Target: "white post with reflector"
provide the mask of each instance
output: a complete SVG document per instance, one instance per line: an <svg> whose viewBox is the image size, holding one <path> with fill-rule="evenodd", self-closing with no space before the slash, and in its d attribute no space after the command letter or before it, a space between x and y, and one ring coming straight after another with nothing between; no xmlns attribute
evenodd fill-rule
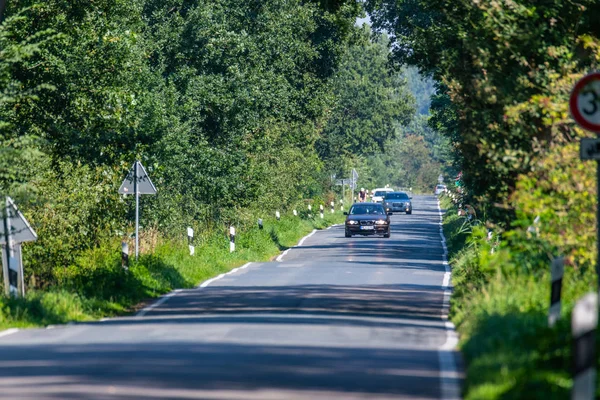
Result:
<svg viewBox="0 0 600 400"><path fill-rule="evenodd" d="M297 211L295 208L293 211L293 215L296 216L298 215Z"/></svg>
<svg viewBox="0 0 600 400"><path fill-rule="evenodd" d="M320 208L320 218L323 219L324 217L324 207L321 203Z"/></svg>
<svg viewBox="0 0 600 400"><path fill-rule="evenodd" d="M596 331L598 319L598 293L588 293L577 302L573 310L572 317L572 329L573 345L572 349L573 363L573 384L571 396L571 400L592 400L595 398L596 380L596 353L595 349L596 341Z"/></svg>
<svg viewBox="0 0 600 400"><path fill-rule="evenodd" d="M129 247L127 242L126 241L122 241L121 243L122 247L121 256L122 263L122 267L123 269L128 270L129 266Z"/></svg>
<svg viewBox="0 0 600 400"><path fill-rule="evenodd" d="M235 239L236 231L234 226L230 226L229 230L230 244L230 253L231 253L235 251Z"/></svg>
<svg viewBox="0 0 600 400"><path fill-rule="evenodd" d="M335 205L334 201L331 201L330 204L331 208L331 212L332 214L335 213Z"/></svg>
<svg viewBox="0 0 600 400"><path fill-rule="evenodd" d="M194 235L194 230L190 227L188 227L187 230L188 244L190 255L191 256L193 256L195 253L195 247L193 243Z"/></svg>
<svg viewBox="0 0 600 400"><path fill-rule="evenodd" d="M277 221L279 221L281 217L280 212L278 211L276 211L275 214Z"/></svg>

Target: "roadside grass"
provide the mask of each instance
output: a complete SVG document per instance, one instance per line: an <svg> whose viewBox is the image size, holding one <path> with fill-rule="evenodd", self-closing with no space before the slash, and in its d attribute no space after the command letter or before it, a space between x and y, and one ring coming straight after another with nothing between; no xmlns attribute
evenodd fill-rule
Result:
<svg viewBox="0 0 600 400"><path fill-rule="evenodd" d="M571 311L577 299L595 288L594 273L566 266L563 280L562 303L562 317L552 329L548 327L547 317L550 295L550 278L549 269L533 273L518 269L507 272L499 264L494 271L482 271L480 260L490 250L481 243L473 243L473 236L464 229L464 218L457 215L456 210L449 201L443 199L442 204L447 210L444 219L444 230L447 240L453 275L454 292L451 301L451 317L460 335L460 346L466 365L466 376L463 396L465 400L503 399L554 400L569 398L572 384L571 373L571 342L570 325ZM494 260L502 263L503 255ZM510 248L503 251L510 255Z"/></svg>
<svg viewBox="0 0 600 400"><path fill-rule="evenodd" d="M114 241L82 254L74 265L56 268L55 275L59 277L58 287L40 291L29 291L24 299L0 297L0 328L45 326L53 324L62 324L73 321L86 321L106 317L130 314L152 299L178 288L192 288L205 280L249 262L268 261L284 250L294 246L303 237L315 229L323 229L331 225L342 223L344 219L342 212L337 211L333 214L326 212L322 220L319 215L283 216L279 222L274 218L265 218L263 223L264 229L260 229L256 226L238 230L236 237L236 252L229 253L229 239L224 232L203 232L195 250L195 256L190 256L186 240L162 240L151 254L141 254L138 262L130 261L130 268L126 271L121 267L120 242Z"/></svg>

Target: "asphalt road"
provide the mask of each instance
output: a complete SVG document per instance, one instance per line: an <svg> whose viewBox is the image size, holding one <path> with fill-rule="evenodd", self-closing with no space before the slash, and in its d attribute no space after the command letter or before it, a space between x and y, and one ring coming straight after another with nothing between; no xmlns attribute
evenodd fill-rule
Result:
<svg viewBox="0 0 600 400"><path fill-rule="evenodd" d="M444 318L448 292L443 286L449 280L443 260L444 252L439 231L440 216L434 196L415 196L413 215L393 215L392 238L368 237L344 238L343 226L315 233L283 256L281 262L254 263L196 289L180 291L140 316L44 329L36 329L0 334L0 399L257 399L427 399L456 398L461 379L454 366L457 356L452 349L455 339Z"/></svg>

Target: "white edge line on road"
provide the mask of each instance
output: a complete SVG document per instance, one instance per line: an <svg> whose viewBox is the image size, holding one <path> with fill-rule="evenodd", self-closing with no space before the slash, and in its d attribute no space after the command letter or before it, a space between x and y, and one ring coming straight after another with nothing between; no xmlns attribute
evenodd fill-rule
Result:
<svg viewBox="0 0 600 400"><path fill-rule="evenodd" d="M161 297L155 302L139 311L135 316L138 317L142 317L150 311L155 308L165 303L168 299L172 297L181 291L181 289L177 289ZM249 262L240 267L235 268L226 273L221 274L213 278L207 280L198 285L197 288L205 288L213 282L223 278L228 275L234 274L236 272L240 270L245 269L250 266L253 262ZM316 233L318 229L314 229L313 231L301 239L296 246L293 247L286 250L276 258L276 261L281 262L283 258L289 251L295 247L301 247L304 241ZM337 225L333 225L327 229L340 225L338 223Z"/></svg>
<svg viewBox="0 0 600 400"><path fill-rule="evenodd" d="M17 328L11 328L0 332L0 337L4 337L15 333L19 331L19 329Z"/></svg>
<svg viewBox="0 0 600 400"><path fill-rule="evenodd" d="M451 281L451 270L448 261L448 251L445 237L443 231L443 216L439 199L438 206L441 243L444 251L442 257L445 270L442 286L444 290L442 310L442 317L446 330L446 339L444 344L438 348L438 352L440 367L440 389L441 399L446 400L455 400L460 399L460 385L457 383L459 378L455 357L455 353L458 342L458 336L455 330L454 324L448 320L449 305L451 293L450 289Z"/></svg>
<svg viewBox="0 0 600 400"><path fill-rule="evenodd" d="M182 289L177 289L161 297L155 302L138 312L135 316L140 318L153 309L163 304L170 298L174 296L178 293L182 291ZM211 283L224 277L232 274L240 270L245 269L250 266L253 262L249 262L239 267L235 268L231 270L226 273L221 274L213 278L207 280L198 285L196 288L203 288L207 286Z"/></svg>
<svg viewBox="0 0 600 400"><path fill-rule="evenodd" d="M307 239L313 235L319 230L315 229L313 231L301 239L296 246L290 248L286 250L276 258L277 263L278 262L282 262L283 261L283 257L292 249L297 247L301 247L306 239Z"/></svg>
<svg viewBox="0 0 600 400"><path fill-rule="evenodd" d="M296 247L299 247L303 245L304 241L316 233L317 231L315 228L313 231L301 239L298 243Z"/></svg>

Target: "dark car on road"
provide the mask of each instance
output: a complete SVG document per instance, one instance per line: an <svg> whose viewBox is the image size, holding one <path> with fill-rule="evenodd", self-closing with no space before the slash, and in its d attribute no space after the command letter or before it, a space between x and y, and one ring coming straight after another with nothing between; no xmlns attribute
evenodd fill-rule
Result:
<svg viewBox="0 0 600 400"><path fill-rule="evenodd" d="M353 235L382 235L386 238L390 238L390 217L382 205L378 203L356 203L350 208L349 212L344 213L347 217L345 224L345 237L350 237Z"/></svg>
<svg viewBox="0 0 600 400"><path fill-rule="evenodd" d="M383 201L383 205L387 212L406 212L406 214L412 214L412 205L411 198L406 192L388 192Z"/></svg>

